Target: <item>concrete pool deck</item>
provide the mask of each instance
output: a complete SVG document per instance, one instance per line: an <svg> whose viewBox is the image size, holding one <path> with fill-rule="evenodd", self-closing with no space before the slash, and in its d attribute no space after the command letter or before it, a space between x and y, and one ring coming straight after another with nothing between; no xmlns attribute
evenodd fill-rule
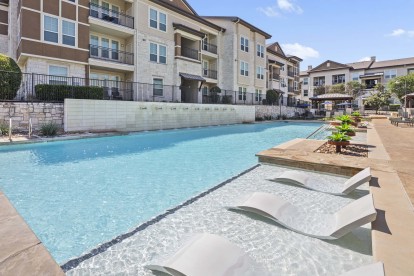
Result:
<svg viewBox="0 0 414 276"><path fill-rule="evenodd" d="M412 203L414 199L414 181L412 169L414 165L414 147L410 140L414 133L414 128L396 127L390 124L388 120L375 118L367 132L367 143L369 147L368 158L360 158L347 156L323 154L314 152L324 141L297 139L258 154L259 160L263 162L311 170L338 174L350 176L364 168L370 166L373 174L370 190L374 197L375 205L378 211L377 220L372 224L373 254L375 260L384 262L386 275L411 275L414 270L412 259L414 255L414 241L411 237L414 232L414 211Z"/></svg>

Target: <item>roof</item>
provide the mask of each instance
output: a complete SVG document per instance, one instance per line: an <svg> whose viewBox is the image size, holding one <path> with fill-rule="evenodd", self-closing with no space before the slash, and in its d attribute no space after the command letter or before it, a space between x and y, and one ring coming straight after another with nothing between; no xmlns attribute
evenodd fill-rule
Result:
<svg viewBox="0 0 414 276"><path fill-rule="evenodd" d="M262 34L266 39L270 39L272 36L266 32L258 28L244 20L239 17L235 16L202 16L202 18L207 19L221 19L239 23L245 26L251 30L252 31Z"/></svg>
<svg viewBox="0 0 414 276"><path fill-rule="evenodd" d="M336 62L331 60L328 60L323 63L319 65L311 70L309 70L309 72L313 72L331 70L343 69L352 68L348 65Z"/></svg>
<svg viewBox="0 0 414 276"><path fill-rule="evenodd" d="M202 77L198 75L196 75L185 73L179 73L179 76L187 80L193 80L205 82L206 80Z"/></svg>
<svg viewBox="0 0 414 276"><path fill-rule="evenodd" d="M285 58L286 58L286 56L282 48L278 42L274 42L274 43L266 45L266 49L268 53L269 52L280 57Z"/></svg>
<svg viewBox="0 0 414 276"><path fill-rule="evenodd" d="M187 33L192 34L199 37L204 38L205 36L205 34L204 33L191 28L181 24L173 23L173 27L174 29L178 29L186 32Z"/></svg>
<svg viewBox="0 0 414 276"><path fill-rule="evenodd" d="M300 71L300 76L305 76L309 75L309 72L307 71Z"/></svg>
<svg viewBox="0 0 414 276"><path fill-rule="evenodd" d="M365 61L349 63L347 65L351 66L354 70L363 69L368 69L374 61L370 61L372 60L368 61Z"/></svg>
<svg viewBox="0 0 414 276"><path fill-rule="evenodd" d="M170 10L174 11L178 13L194 20L205 25L222 32L225 32L225 28L223 28L211 22L206 20L197 14L188 3L187 1L183 0L174 0L170 1L164 0L148 0L166 8Z"/></svg>
<svg viewBox="0 0 414 276"><path fill-rule="evenodd" d="M346 94L333 93L331 94L327 93L329 94L323 94L319 95L309 98L310 100L315 101L336 100L350 100L354 97Z"/></svg>
<svg viewBox="0 0 414 276"><path fill-rule="evenodd" d="M294 55L287 55L288 58L295 59L299 61L303 61L304 60Z"/></svg>
<svg viewBox="0 0 414 276"><path fill-rule="evenodd" d="M374 62L370 68L370 69L375 68L391 67L396 66L400 66L412 64L414 65L414 57L409 57L411 58L406 58L390 60Z"/></svg>

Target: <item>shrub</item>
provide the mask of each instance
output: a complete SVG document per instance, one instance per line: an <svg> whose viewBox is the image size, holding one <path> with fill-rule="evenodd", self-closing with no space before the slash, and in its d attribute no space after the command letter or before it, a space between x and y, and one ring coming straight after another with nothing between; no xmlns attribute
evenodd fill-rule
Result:
<svg viewBox="0 0 414 276"><path fill-rule="evenodd" d="M211 101L214 103L219 103L220 99L220 96L217 94L221 93L221 89L217 86L215 86L210 89L211 99Z"/></svg>
<svg viewBox="0 0 414 276"><path fill-rule="evenodd" d="M352 118L348 115L341 115L343 116L339 116L335 118L343 123L341 124L347 124L354 123L354 119L353 121Z"/></svg>
<svg viewBox="0 0 414 276"><path fill-rule="evenodd" d="M344 133L353 133L355 132L353 128L348 124L342 124L341 126L337 126L336 129L339 131L337 132Z"/></svg>
<svg viewBox="0 0 414 276"><path fill-rule="evenodd" d="M264 121L264 118L262 117L257 117L256 116L255 121Z"/></svg>
<svg viewBox="0 0 414 276"><path fill-rule="evenodd" d="M278 100L279 100L279 96L277 92L274 90L267 90L266 95L266 101L268 105L273 105L277 104Z"/></svg>
<svg viewBox="0 0 414 276"><path fill-rule="evenodd" d="M9 127L4 123L1 123L0 126L0 134L3 135L7 135L9 131Z"/></svg>
<svg viewBox="0 0 414 276"><path fill-rule="evenodd" d="M0 54L0 100L13 100L16 96L21 84L22 76L21 71L19 67L13 59L5 55Z"/></svg>
<svg viewBox="0 0 414 276"><path fill-rule="evenodd" d="M223 97L222 95L222 103L225 104L231 104L232 100L231 101L232 97L228 95L224 95Z"/></svg>
<svg viewBox="0 0 414 276"><path fill-rule="evenodd" d="M400 110L401 105L399 104L390 104L389 106L389 110L392 111L398 111L399 108Z"/></svg>
<svg viewBox="0 0 414 276"><path fill-rule="evenodd" d="M62 85L40 84L35 86L36 99L44 101L64 101L65 98L86 99L103 99L104 92L104 88L100 87L78 86Z"/></svg>
<svg viewBox="0 0 414 276"><path fill-rule="evenodd" d="M351 139L352 138L347 135L343 133L337 132L339 133L334 133L331 135L327 137L329 141L338 142L345 142L351 140Z"/></svg>
<svg viewBox="0 0 414 276"><path fill-rule="evenodd" d="M48 122L50 123L46 123L41 126L40 131L42 136L56 136L59 129L59 127L56 123L52 122Z"/></svg>
<svg viewBox="0 0 414 276"><path fill-rule="evenodd" d="M352 112L351 115L352 116L357 117L361 117L361 113L358 111L354 111L356 112Z"/></svg>

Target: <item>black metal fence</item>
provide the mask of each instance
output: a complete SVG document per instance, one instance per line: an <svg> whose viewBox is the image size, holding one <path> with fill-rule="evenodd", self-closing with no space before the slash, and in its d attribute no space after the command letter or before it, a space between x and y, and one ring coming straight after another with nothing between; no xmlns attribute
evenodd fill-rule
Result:
<svg viewBox="0 0 414 276"><path fill-rule="evenodd" d="M262 94L247 92L227 90L223 90L219 93L203 89L200 91L197 89L193 91L188 87L157 84L151 84L126 81L122 81L115 79L92 79L29 73L19 73L0 71L0 101L31 102L63 102L65 98L132 101L149 102L185 102L186 97L182 95L185 93L192 93L196 96L189 98L196 99L196 103L213 104L256 105L265 104L266 95ZM283 105L295 107L303 107L308 103L300 101L293 97L282 100Z"/></svg>

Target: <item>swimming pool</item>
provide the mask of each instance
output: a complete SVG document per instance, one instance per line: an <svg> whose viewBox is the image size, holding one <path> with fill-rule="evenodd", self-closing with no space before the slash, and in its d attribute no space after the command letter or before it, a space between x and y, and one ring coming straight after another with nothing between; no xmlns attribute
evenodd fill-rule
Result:
<svg viewBox="0 0 414 276"><path fill-rule="evenodd" d="M140 224L195 195L251 167L258 162L255 153L291 139L306 137L321 125L317 123L289 123L280 122L265 124L252 124L140 133L131 135L36 144L18 145L0 147L0 172L1 182L0 187L51 253L58 263L62 263L87 251Z"/></svg>

